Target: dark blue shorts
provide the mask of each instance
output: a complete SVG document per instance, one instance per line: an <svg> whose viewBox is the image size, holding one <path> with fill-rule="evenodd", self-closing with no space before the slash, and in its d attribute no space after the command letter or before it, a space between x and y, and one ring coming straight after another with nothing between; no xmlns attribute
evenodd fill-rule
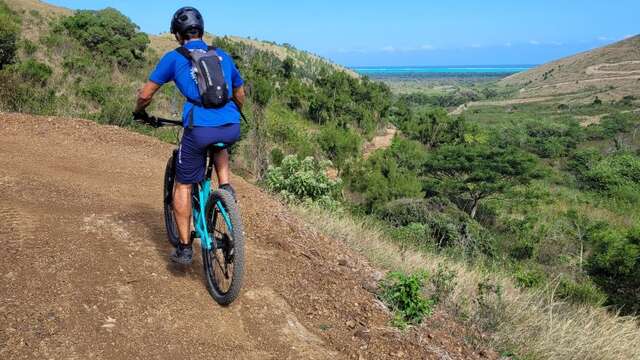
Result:
<svg viewBox="0 0 640 360"><path fill-rule="evenodd" d="M207 149L210 145L218 143L223 143L230 146L240 138L240 124L229 124L218 127L195 127L191 129L185 128L178 154L178 159L176 167L176 179L179 183L186 184L192 184L200 182L204 179L207 156Z"/></svg>

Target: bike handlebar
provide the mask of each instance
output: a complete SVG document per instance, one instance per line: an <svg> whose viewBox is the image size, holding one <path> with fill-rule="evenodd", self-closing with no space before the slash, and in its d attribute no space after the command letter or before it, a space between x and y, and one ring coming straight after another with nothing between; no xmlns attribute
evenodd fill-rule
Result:
<svg viewBox="0 0 640 360"><path fill-rule="evenodd" d="M178 120L166 119L153 116L150 116L145 112L141 113L134 113L134 120L138 121L145 124L149 125L155 128L161 127L165 125L178 126L183 126L183 122Z"/></svg>

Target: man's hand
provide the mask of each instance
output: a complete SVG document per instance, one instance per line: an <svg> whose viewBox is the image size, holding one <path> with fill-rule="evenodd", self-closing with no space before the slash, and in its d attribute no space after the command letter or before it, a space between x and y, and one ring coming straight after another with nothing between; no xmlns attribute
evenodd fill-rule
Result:
<svg viewBox="0 0 640 360"><path fill-rule="evenodd" d="M233 100L241 111L244 104L246 96L245 93L244 86L239 86L241 87L235 88L233 90Z"/></svg>
<svg viewBox="0 0 640 360"><path fill-rule="evenodd" d="M149 116L146 110L141 110L139 111L135 111L132 113L134 121L135 120L139 120L144 122L145 121L149 119Z"/></svg>
<svg viewBox="0 0 640 360"><path fill-rule="evenodd" d="M151 104L154 94L159 90L161 86L149 80L138 92L137 102L136 107L133 114L142 112Z"/></svg>

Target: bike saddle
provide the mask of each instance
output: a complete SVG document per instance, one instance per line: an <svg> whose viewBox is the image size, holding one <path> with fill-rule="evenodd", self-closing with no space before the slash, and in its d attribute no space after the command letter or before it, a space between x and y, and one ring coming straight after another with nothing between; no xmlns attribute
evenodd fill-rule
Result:
<svg viewBox="0 0 640 360"><path fill-rule="evenodd" d="M222 150L228 148L229 146L228 144L220 142L221 143L215 143L210 145L209 148L211 150Z"/></svg>

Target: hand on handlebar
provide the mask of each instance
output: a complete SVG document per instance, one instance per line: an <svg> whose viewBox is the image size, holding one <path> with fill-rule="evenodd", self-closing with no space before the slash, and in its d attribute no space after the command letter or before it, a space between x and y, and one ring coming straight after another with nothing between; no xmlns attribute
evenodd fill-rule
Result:
<svg viewBox="0 0 640 360"><path fill-rule="evenodd" d="M134 120L143 122L148 120L149 118L149 116L145 109L140 111L135 111L132 113L133 117Z"/></svg>
<svg viewBox="0 0 640 360"><path fill-rule="evenodd" d="M158 120L154 117L149 116L149 114L144 110L137 112L133 112L133 119L142 123L145 124L149 125L155 128L157 128L161 126L161 125Z"/></svg>

